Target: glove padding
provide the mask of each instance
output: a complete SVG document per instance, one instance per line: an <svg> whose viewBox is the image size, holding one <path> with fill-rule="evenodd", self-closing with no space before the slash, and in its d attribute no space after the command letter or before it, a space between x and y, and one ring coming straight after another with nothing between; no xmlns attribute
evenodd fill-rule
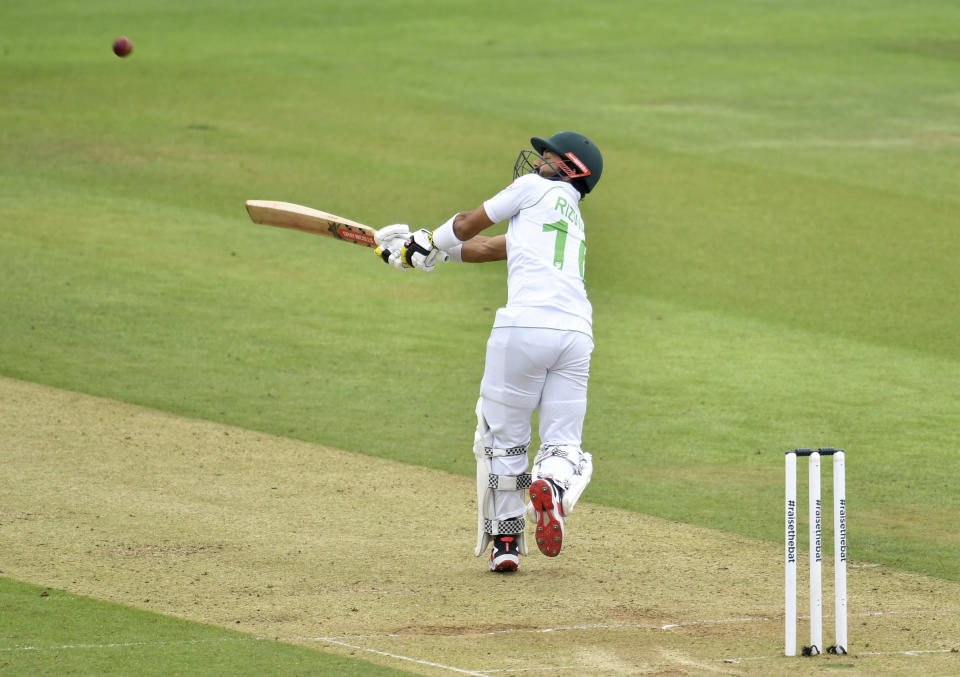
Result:
<svg viewBox="0 0 960 677"><path fill-rule="evenodd" d="M386 263L400 270L407 270L409 266L404 265L401 254L404 242L410 237L410 230L408 224L392 224L376 231L374 237L377 247L374 253Z"/></svg>
<svg viewBox="0 0 960 677"><path fill-rule="evenodd" d="M401 249L400 257L404 265L428 272L434 270L436 261L446 262L450 256L435 247L432 238L432 233L425 229L420 229L407 237Z"/></svg>
<svg viewBox="0 0 960 677"><path fill-rule="evenodd" d="M377 245L386 248L392 247L395 244L402 244L410 235L410 227L406 224L392 224L378 230L374 234L374 238Z"/></svg>

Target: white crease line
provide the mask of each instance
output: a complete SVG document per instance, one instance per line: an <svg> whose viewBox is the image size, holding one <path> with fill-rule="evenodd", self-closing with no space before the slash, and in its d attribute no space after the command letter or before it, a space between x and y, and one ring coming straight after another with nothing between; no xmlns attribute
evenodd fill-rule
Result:
<svg viewBox="0 0 960 677"><path fill-rule="evenodd" d="M745 657L711 659L705 659L714 662L721 662L731 664L738 664L744 661L753 661L779 659L782 656L779 654L774 655Z"/></svg>
<svg viewBox="0 0 960 677"><path fill-rule="evenodd" d="M710 620L698 620L682 621L675 623L661 626L660 629L665 631L675 628L694 625L717 624L726 624L765 621L770 621L781 620L776 617L744 617L742 618L712 619Z"/></svg>
<svg viewBox="0 0 960 677"><path fill-rule="evenodd" d="M580 625L560 626L548 628L517 628L489 631L481 633L470 633L489 635L519 633L543 633L558 632L580 630L636 628L653 629L657 629L657 626L650 624L628 623L620 623L616 624L588 624Z"/></svg>
<svg viewBox="0 0 960 677"><path fill-rule="evenodd" d="M582 624L541 628L509 628L498 630L450 633L429 633L429 637L459 637L483 635L489 636L503 634L530 633L534 634L583 630L647 629L664 631L685 626L717 624L729 624L753 622L778 622L783 620L783 616L758 616L752 617L713 619L698 619L679 621L661 626L649 623ZM901 610L880 610L849 614L853 617L865 617L889 615L922 614L930 613L930 610L905 611ZM413 632L411 633L389 633L341 636L347 639L356 639L418 637L423 635ZM285 641L312 641L318 638L303 637ZM798 615L799 620L809 619L809 616ZM824 618L832 618L833 614L825 614ZM946 613L950 610L942 610Z"/></svg>
<svg viewBox="0 0 960 677"><path fill-rule="evenodd" d="M460 674L471 675L477 677L487 677L487 673L466 670L438 663L378 650L337 640L329 637L314 637L312 638L302 638L305 640L324 642L358 650L383 656L438 668Z"/></svg>
<svg viewBox="0 0 960 677"><path fill-rule="evenodd" d="M698 619L679 621L661 626L649 623L582 624L541 628L508 628L497 630L449 633L429 633L428 637L457 637L527 633L535 634L583 630L643 629L664 631L687 626L715 624L729 624L753 622L778 622L783 620L783 616L760 616L750 617L715 619ZM344 639L356 640L360 639L416 637L425 636L414 632L407 633L381 633L357 635L340 635ZM880 610L849 614L853 617L864 617L890 615L919 614L927 614L931 610L920 610L910 611L894 610L884 611ZM317 637L298 637L279 641L317 641ZM809 619L809 616L798 615L799 620ZM825 614L824 618L833 618L832 614Z"/></svg>
<svg viewBox="0 0 960 677"><path fill-rule="evenodd" d="M952 649L937 649L915 650L882 651L868 652L857 652L853 655L907 655L914 656L924 654L947 653L958 653L960 650L954 648Z"/></svg>

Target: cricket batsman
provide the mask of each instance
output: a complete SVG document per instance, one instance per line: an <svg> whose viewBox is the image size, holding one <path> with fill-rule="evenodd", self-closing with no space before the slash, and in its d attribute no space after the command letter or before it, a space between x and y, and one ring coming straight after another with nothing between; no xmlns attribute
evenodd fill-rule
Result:
<svg viewBox="0 0 960 677"><path fill-rule="evenodd" d="M592 456L581 448L591 353L593 349L592 310L584 285L586 248L585 229L579 202L598 185L603 166L602 154L590 139L578 133L564 130L548 138L532 137L533 150L522 150L515 162L513 183L471 211L458 213L432 232L424 228L412 233L405 223L382 228L375 235L378 257L399 269L433 270L438 259L474 263L507 260L508 303L497 311L487 346L485 368L476 409L477 423L473 448L477 464L478 532L475 556L482 556L490 546L489 568L496 572L516 571L520 555L526 555L525 516L528 506L536 523L535 536L538 549L549 558L559 555L563 544L565 523L592 477ZM528 451L533 411L538 410L540 447L528 472ZM510 221L506 234L492 237L479 233L501 221ZM524 498L529 489L529 507Z"/></svg>

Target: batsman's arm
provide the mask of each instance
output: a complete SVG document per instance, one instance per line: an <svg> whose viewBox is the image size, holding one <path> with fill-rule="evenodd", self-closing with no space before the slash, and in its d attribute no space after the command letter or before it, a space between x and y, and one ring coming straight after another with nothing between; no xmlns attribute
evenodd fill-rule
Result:
<svg viewBox="0 0 960 677"><path fill-rule="evenodd" d="M494 223L487 214L483 205L481 205L471 211L463 212L456 215L451 225L452 233L456 238L464 242L469 240Z"/></svg>
<svg viewBox="0 0 960 677"><path fill-rule="evenodd" d="M479 263L503 260L507 259L506 236L502 235L491 237L477 235L463 243L461 250L461 258L463 262L472 263Z"/></svg>
<svg viewBox="0 0 960 677"><path fill-rule="evenodd" d="M505 236L486 237L478 234L495 223L488 215L483 204L473 210L459 213L433 232L433 242L436 247L446 251L460 250L457 258L463 261L476 263L502 260L506 259L506 245Z"/></svg>

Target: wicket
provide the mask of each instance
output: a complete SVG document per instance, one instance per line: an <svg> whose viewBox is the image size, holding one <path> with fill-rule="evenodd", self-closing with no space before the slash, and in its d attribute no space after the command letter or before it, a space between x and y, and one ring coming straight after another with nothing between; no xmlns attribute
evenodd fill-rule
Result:
<svg viewBox="0 0 960 677"><path fill-rule="evenodd" d="M809 457L809 523L810 575L810 646L803 648L803 655L817 655L822 653L822 541L821 456L833 456L833 466L835 597L835 644L827 649L828 653L847 654L847 614L846 581L847 552L846 533L845 456L844 450L826 447L815 450L802 448L786 452L785 533L785 652L787 656L796 656L797 649L797 456Z"/></svg>

